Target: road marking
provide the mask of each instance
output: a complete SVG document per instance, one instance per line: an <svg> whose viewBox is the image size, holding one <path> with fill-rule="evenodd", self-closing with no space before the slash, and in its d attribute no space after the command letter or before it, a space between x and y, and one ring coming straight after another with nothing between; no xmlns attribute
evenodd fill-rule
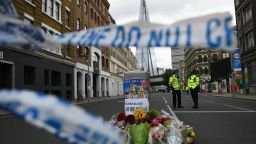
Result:
<svg viewBox="0 0 256 144"><path fill-rule="evenodd" d="M221 104L228 107L239 109L241 110L252 111L254 110L251 110L244 108L234 106L225 104Z"/></svg>
<svg viewBox="0 0 256 144"><path fill-rule="evenodd" d="M173 111L176 113L256 113L256 111Z"/></svg>
<svg viewBox="0 0 256 144"><path fill-rule="evenodd" d="M121 100L117 102L119 102L120 103L125 101L123 100Z"/></svg>
<svg viewBox="0 0 256 144"><path fill-rule="evenodd" d="M165 104L169 104L168 103L164 96L162 96L163 100L164 98Z"/></svg>
<svg viewBox="0 0 256 144"><path fill-rule="evenodd" d="M208 100L201 100L209 103L216 103L216 102Z"/></svg>

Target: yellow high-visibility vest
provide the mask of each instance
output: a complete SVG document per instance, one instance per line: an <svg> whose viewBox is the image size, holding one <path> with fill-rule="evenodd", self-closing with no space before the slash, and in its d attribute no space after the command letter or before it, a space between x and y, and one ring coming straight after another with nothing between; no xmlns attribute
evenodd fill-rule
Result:
<svg viewBox="0 0 256 144"><path fill-rule="evenodd" d="M186 85L190 88L189 89L193 88L191 89L195 89L198 85L199 87L199 77L198 77L195 75L191 75L188 80L188 84Z"/></svg>
<svg viewBox="0 0 256 144"><path fill-rule="evenodd" d="M180 90L180 84L179 80L176 75L172 75L169 79L169 85L173 87L175 91L176 90Z"/></svg>

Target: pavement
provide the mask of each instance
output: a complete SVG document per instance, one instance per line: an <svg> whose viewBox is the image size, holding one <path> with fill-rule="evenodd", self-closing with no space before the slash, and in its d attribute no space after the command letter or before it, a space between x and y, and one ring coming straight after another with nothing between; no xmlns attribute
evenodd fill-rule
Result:
<svg viewBox="0 0 256 144"><path fill-rule="evenodd" d="M94 98L86 99L79 101L72 101L71 103L78 105L86 104L88 103L92 103L104 101L108 100L119 99L123 98L123 96L112 96L108 97L98 97ZM0 110L0 116L8 116L12 115L12 114L1 109Z"/></svg>
<svg viewBox="0 0 256 144"><path fill-rule="evenodd" d="M236 94L235 92L234 96L232 93L222 93L224 94L218 93L200 93L200 95L205 95L219 97L223 97L237 99L252 100L256 101L256 95L248 94Z"/></svg>

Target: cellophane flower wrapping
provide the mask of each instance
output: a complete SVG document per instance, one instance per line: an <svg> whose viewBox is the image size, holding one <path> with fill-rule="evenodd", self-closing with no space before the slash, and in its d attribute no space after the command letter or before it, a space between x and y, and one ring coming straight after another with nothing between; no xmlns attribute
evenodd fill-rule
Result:
<svg viewBox="0 0 256 144"><path fill-rule="evenodd" d="M126 144L194 144L196 134L193 128L188 125L183 124L183 123L171 116L164 113L158 112L157 110L153 110L146 113L145 112L141 110L137 110L134 117L134 115L130 115L125 117L125 120L123 120L123 113L114 115L111 120L111 123L115 126L121 129L122 131L126 136ZM120 120L120 116L122 117Z"/></svg>
<svg viewBox="0 0 256 144"><path fill-rule="evenodd" d="M140 123L142 124L135 125L131 125L129 126L129 130L132 142L132 144L147 144L148 137L151 126L150 128L150 124L146 123Z"/></svg>

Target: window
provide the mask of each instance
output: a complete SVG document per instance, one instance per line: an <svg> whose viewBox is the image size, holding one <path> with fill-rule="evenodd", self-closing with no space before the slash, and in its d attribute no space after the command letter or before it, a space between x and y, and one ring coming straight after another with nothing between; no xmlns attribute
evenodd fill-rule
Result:
<svg viewBox="0 0 256 144"><path fill-rule="evenodd" d="M62 20L61 19L61 2L58 0L42 0L42 12L43 12L54 19L58 21Z"/></svg>
<svg viewBox="0 0 256 144"><path fill-rule="evenodd" d="M24 66L24 84L35 84L35 68L30 66Z"/></svg>
<svg viewBox="0 0 256 144"><path fill-rule="evenodd" d="M205 67L204 70L204 74L207 75L209 74L209 71L207 67Z"/></svg>
<svg viewBox="0 0 256 144"><path fill-rule="evenodd" d="M254 38L253 31L249 31L251 32L248 32L246 36L247 42L247 49L251 49L254 48Z"/></svg>
<svg viewBox="0 0 256 144"><path fill-rule="evenodd" d="M78 17L77 22L77 28L76 26L77 30L80 30L80 19Z"/></svg>
<svg viewBox="0 0 256 144"><path fill-rule="evenodd" d="M70 27L70 13L67 9L65 12L65 25L68 27Z"/></svg>
<svg viewBox="0 0 256 144"><path fill-rule="evenodd" d="M52 71L51 74L51 84L54 86L60 86L61 84L61 73L57 71Z"/></svg>
<svg viewBox="0 0 256 144"><path fill-rule="evenodd" d="M93 15L94 13L92 7L91 9L91 19L93 19Z"/></svg>
<svg viewBox="0 0 256 144"><path fill-rule="evenodd" d="M249 5L247 5L243 11L243 24L245 24L251 20L252 18L252 11L250 3Z"/></svg>
<svg viewBox="0 0 256 144"><path fill-rule="evenodd" d="M49 2L47 11L49 15L53 17L53 0L49 0L48 2Z"/></svg>
<svg viewBox="0 0 256 144"><path fill-rule="evenodd" d="M203 61L203 62L207 62L208 60L207 56L204 56Z"/></svg>
<svg viewBox="0 0 256 144"><path fill-rule="evenodd" d="M100 26L100 19L98 15L98 26Z"/></svg>
<svg viewBox="0 0 256 144"><path fill-rule="evenodd" d="M80 56L81 54L81 49L79 48L82 48L78 45L76 46L77 48L77 56Z"/></svg>
<svg viewBox="0 0 256 144"><path fill-rule="evenodd" d="M97 17L96 12L94 12L94 19L96 22Z"/></svg>
<svg viewBox="0 0 256 144"><path fill-rule="evenodd" d="M71 45L67 45L66 50L66 55L67 57L71 57Z"/></svg>
<svg viewBox="0 0 256 144"><path fill-rule="evenodd" d="M198 63L201 63L202 61L202 56L200 55L197 56L198 60Z"/></svg>
<svg viewBox="0 0 256 144"><path fill-rule="evenodd" d="M100 4L100 9L102 12L103 9L101 1Z"/></svg>
<svg viewBox="0 0 256 144"><path fill-rule="evenodd" d="M87 13L87 3L85 1L84 6L84 12Z"/></svg>
<svg viewBox="0 0 256 144"><path fill-rule="evenodd" d="M55 3L55 12L56 20L58 20L59 22L60 18L60 4L56 2Z"/></svg>
<svg viewBox="0 0 256 144"><path fill-rule="evenodd" d="M238 14L236 18L237 22L237 28L238 30L241 29L241 21L242 23L241 18L242 18L240 14Z"/></svg>
<svg viewBox="0 0 256 144"><path fill-rule="evenodd" d="M102 57L102 67L105 67L105 60L103 56Z"/></svg>
<svg viewBox="0 0 256 144"><path fill-rule="evenodd" d="M45 85L49 85L49 70L44 70L44 83Z"/></svg>
<svg viewBox="0 0 256 144"><path fill-rule="evenodd" d="M200 67L198 69L199 74L203 74L203 69L204 68Z"/></svg>
<svg viewBox="0 0 256 144"><path fill-rule="evenodd" d="M242 49L243 47L243 43L242 38L239 38L238 41L238 48Z"/></svg>
<svg viewBox="0 0 256 144"><path fill-rule="evenodd" d="M43 12L47 12L47 0L42 0L42 10Z"/></svg>
<svg viewBox="0 0 256 144"><path fill-rule="evenodd" d="M218 58L217 54L212 54L212 62L216 62L218 59Z"/></svg>
<svg viewBox="0 0 256 144"><path fill-rule="evenodd" d="M66 73L66 86L71 86L72 80L72 75L68 73Z"/></svg>
<svg viewBox="0 0 256 144"><path fill-rule="evenodd" d="M106 61L106 68L109 68L109 62L107 58Z"/></svg>

